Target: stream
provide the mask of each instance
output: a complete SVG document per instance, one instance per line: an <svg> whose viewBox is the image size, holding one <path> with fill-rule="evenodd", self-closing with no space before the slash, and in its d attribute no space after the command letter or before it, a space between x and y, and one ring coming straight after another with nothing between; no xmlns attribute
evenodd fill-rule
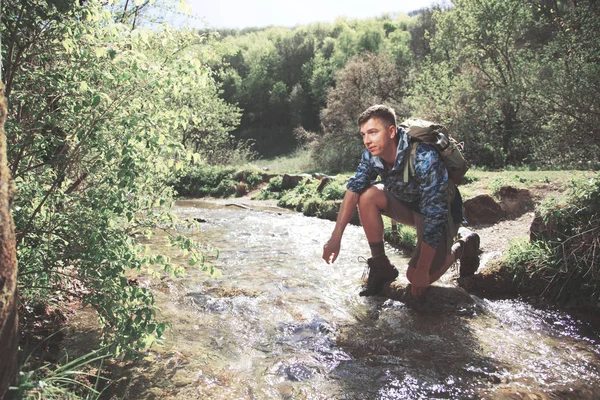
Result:
<svg viewBox="0 0 600 400"><path fill-rule="evenodd" d="M249 209L199 200L178 201L174 211L182 218L202 218L201 232L186 232L220 249L219 258L210 262L221 272L215 277L189 267L184 277L165 279L151 284L163 317L173 323L162 345L154 346L147 358L145 377L130 384L123 398L224 399L578 399L600 398L600 343L597 333L588 325L561 311L537 308L518 300L493 301L475 298L475 304L452 310L416 311L399 302L379 297L363 298L358 296L364 264L359 257L368 255L368 245L360 227L349 225L344 234L341 253L335 264L327 265L321 258L322 246L332 231L334 223L275 208ZM403 279L408 258L392 249L387 249L388 256L401 272L399 279ZM442 278L441 285L453 285L450 271Z"/></svg>

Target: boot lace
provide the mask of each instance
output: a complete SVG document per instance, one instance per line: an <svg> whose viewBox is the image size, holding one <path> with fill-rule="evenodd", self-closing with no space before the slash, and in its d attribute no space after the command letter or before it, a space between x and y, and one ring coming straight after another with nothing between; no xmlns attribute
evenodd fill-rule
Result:
<svg viewBox="0 0 600 400"><path fill-rule="evenodd" d="M365 263L365 265L361 279L362 280L364 280L369 274L370 267L368 263L368 260L363 256L358 256L357 259L357 261L364 263Z"/></svg>

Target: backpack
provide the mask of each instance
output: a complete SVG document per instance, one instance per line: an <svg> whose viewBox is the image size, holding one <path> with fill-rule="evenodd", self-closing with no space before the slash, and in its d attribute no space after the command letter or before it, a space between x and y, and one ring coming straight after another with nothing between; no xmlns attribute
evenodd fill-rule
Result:
<svg viewBox="0 0 600 400"><path fill-rule="evenodd" d="M448 130L442 125L427 121L418 119L407 119L399 125L406 129L409 141L409 158L406 162L404 172L404 180L408 181L409 171L414 176L415 172L414 167L414 161L417 145L423 142L433 144L440 154L448 172L448 177L456 184L460 184L469 167L461 151L463 146L452 138Z"/></svg>

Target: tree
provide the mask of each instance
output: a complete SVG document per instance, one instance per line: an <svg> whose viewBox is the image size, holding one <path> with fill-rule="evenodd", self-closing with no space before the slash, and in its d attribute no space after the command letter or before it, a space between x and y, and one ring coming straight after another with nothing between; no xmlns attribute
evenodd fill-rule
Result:
<svg viewBox="0 0 600 400"><path fill-rule="evenodd" d="M446 11L435 11L437 31L431 42L432 54L428 66L435 69L435 75L443 81L454 81L445 91L454 96L446 105L454 109L447 109L437 114L460 114L461 126L455 126L460 130L468 128L485 139L476 141L481 148L490 143L496 153L501 155L501 165L520 163L532 155L532 127L522 115L523 106L528 101L525 80L533 55L526 45L526 36L533 19L531 3L514 0L499 1L494 0L455 0L453 8ZM429 97L441 94L428 89L426 85L417 83L414 92L413 105L422 102L419 96ZM421 77L432 77L432 71L424 71ZM440 64L448 67L440 75Z"/></svg>
<svg viewBox="0 0 600 400"><path fill-rule="evenodd" d="M356 121L361 112L371 105L383 103L395 108L400 117L408 115L403 100L406 90L406 84L404 75L396 69L395 64L385 55L366 54L352 58L336 76L336 87L330 91L327 100L327 106L322 112L321 116L324 133L313 145L313 156L318 164L329 171L343 171L355 167L362 147L358 132Z"/></svg>
<svg viewBox="0 0 600 400"><path fill-rule="evenodd" d="M536 156L546 165L562 164L578 168L598 168L597 154L600 149L600 44L596 33L600 28L600 5L595 1L578 1L572 5L553 2L540 1L538 6L541 14L537 29L543 32L552 31L551 40L544 44L540 50L539 62L533 64L528 84L534 101L526 108L532 118L538 119L542 136Z"/></svg>
<svg viewBox="0 0 600 400"><path fill-rule="evenodd" d="M168 29L136 29L114 22L100 2L91 0L65 11L45 2L6 2L1 21L15 39L3 52L5 79L10 79L11 90L7 124L8 161L20 195L14 199L14 217L20 266L19 289L25 304L46 301L57 292L90 305L97 311L105 339L116 353L136 351L164 332L166 324L157 320L153 296L149 290L128 283L128 273L152 266L167 273L183 271L165 257L147 253L136 238L149 235L160 226L173 241L192 251L191 264L202 266L202 245L179 236L170 229L177 219L169 212L173 191L165 184L172 173L192 157L181 144L183 134L189 126L218 131L218 123L204 123L198 119L222 105L205 60L210 51L190 51L202 47L203 38L193 32Z"/></svg>
<svg viewBox="0 0 600 400"><path fill-rule="evenodd" d="M16 379L18 368L18 344L19 340L18 329L17 290L17 268L14 229L14 225L10 209L13 193L13 184L7 164L6 149L6 142L4 125L7 113L6 100L4 96L4 85L0 82L0 354L2 354L2 363L0 363L0 398L3 398L11 384Z"/></svg>

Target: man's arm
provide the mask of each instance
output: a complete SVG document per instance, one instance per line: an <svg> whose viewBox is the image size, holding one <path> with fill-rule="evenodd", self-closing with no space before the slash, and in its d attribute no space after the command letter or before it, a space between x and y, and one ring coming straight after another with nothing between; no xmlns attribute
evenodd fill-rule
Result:
<svg viewBox="0 0 600 400"><path fill-rule="evenodd" d="M446 199L447 175L446 169L436 150L429 146L419 146L415 159L415 173L420 183L422 192L419 206L423 218L424 228L421 249L412 282L412 295L421 295L430 283L430 269L434 259L437 247L443 238L444 229L448 219L448 204Z"/></svg>
<svg viewBox="0 0 600 400"><path fill-rule="evenodd" d="M414 296L418 296L422 295L424 291L430 284L430 268L435 257L436 249L432 247L425 242L422 242L416 269L413 275L411 283L412 289L412 293Z"/></svg>
<svg viewBox="0 0 600 400"><path fill-rule="evenodd" d="M340 207L335 227L329 240L325 244L323 248L323 254L322 258L329 264L333 263L337 258L340 250L343 233L353 214L356 209L360 195L359 193L355 193L347 189L345 195Z"/></svg>
<svg viewBox="0 0 600 400"><path fill-rule="evenodd" d="M324 245L322 258L329 264L333 263L337 259L340 249L342 235L353 214L357 207L360 195L371 183L378 175L374 168L371 161L372 157L368 150L365 150L362 155L361 160L357 168L357 171L354 177L350 178L347 184L347 189L339 211L335 227L330 239Z"/></svg>

